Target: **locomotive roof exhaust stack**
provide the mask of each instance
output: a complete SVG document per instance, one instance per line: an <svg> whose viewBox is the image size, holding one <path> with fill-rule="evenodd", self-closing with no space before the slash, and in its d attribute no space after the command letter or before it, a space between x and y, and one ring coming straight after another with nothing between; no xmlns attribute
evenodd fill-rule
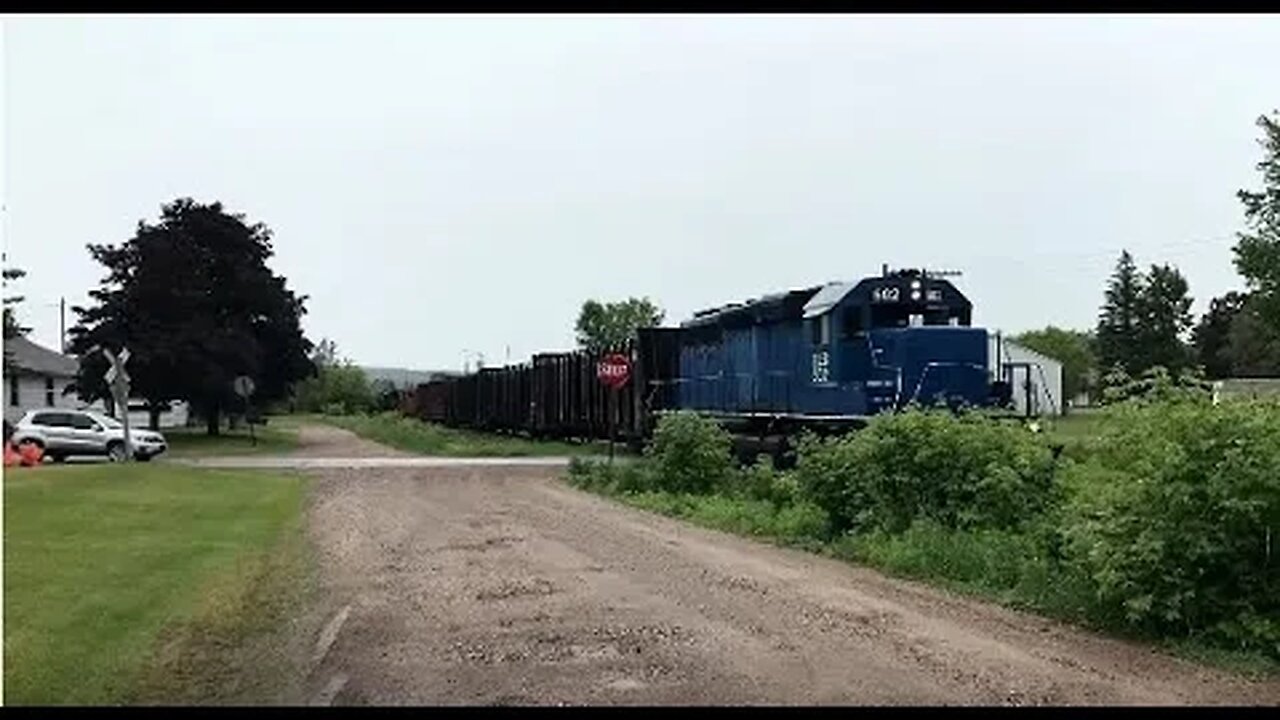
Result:
<svg viewBox="0 0 1280 720"><path fill-rule="evenodd" d="M889 277L889 265L886 263L882 263L882 277Z"/></svg>

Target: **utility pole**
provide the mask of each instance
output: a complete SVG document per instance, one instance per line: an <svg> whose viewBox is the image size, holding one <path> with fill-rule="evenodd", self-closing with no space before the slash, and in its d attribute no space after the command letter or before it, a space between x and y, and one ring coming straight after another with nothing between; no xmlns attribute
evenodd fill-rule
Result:
<svg viewBox="0 0 1280 720"><path fill-rule="evenodd" d="M60 351L64 354L67 352L65 315L66 307L65 296L60 298Z"/></svg>

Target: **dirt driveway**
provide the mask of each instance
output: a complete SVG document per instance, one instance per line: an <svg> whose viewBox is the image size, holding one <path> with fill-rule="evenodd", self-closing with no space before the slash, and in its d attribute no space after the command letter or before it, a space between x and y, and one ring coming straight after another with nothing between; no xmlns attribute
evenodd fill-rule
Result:
<svg viewBox="0 0 1280 720"><path fill-rule="evenodd" d="M319 704L1156 704L1280 703L1280 683L1252 683L1132 646L804 553L776 548L626 508L566 487L547 466L315 469L310 518L321 569L321 602L314 615L313 662L305 700Z"/></svg>

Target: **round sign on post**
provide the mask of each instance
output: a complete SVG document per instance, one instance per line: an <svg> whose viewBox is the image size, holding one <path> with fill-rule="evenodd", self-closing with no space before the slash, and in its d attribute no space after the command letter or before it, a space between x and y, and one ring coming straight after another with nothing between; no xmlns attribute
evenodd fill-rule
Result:
<svg viewBox="0 0 1280 720"><path fill-rule="evenodd" d="M597 378L614 392L609 393L610 406L608 411L610 441L609 446L609 462L612 466L614 453L615 435L615 417L617 410L617 392L630 380L631 366L629 358L625 355L618 353L611 353L604 356L597 364Z"/></svg>
<svg viewBox="0 0 1280 720"><path fill-rule="evenodd" d="M249 432L252 446L256 446L256 436L254 432L254 418L251 412L248 400L256 389L254 381L250 377L241 375L235 378L233 382L233 389L236 394L245 400L246 410L246 419L248 420Z"/></svg>
<svg viewBox="0 0 1280 720"><path fill-rule="evenodd" d="M612 353L603 357L597 364L597 377L604 384L616 390L625 385L630 378L631 368L630 360L625 355L618 353Z"/></svg>

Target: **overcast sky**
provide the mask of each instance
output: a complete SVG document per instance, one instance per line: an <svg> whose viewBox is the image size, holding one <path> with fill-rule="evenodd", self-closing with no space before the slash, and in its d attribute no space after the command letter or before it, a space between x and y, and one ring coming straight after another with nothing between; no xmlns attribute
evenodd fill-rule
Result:
<svg viewBox="0 0 1280 720"><path fill-rule="evenodd" d="M649 295L677 322L698 309L790 288L878 273L881 263L962 270L958 284L975 304L975 324L1012 331L1052 324L1083 328L1094 324L1106 277L1123 246L1143 264L1172 261L1187 275L1199 310L1209 297L1238 286L1229 250L1243 217L1234 191L1259 184L1256 116L1280 106L1280 17L533 16L525 17L9 17L4 24L5 243L11 262L27 270L19 313L39 343L57 345L59 297L81 304L102 275L84 244L121 241L175 196L218 201L275 230L274 269L310 298L304 327L311 338L330 337L357 363L420 368L460 368L464 350L482 351L490 363L572 346L575 314L583 299Z"/></svg>

